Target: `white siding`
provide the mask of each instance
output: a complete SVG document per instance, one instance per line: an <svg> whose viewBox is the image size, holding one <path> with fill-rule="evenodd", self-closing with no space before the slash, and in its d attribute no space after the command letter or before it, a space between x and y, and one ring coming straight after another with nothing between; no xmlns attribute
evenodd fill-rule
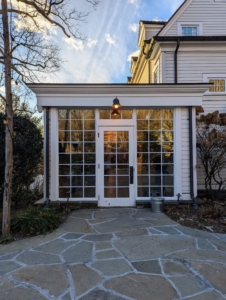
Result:
<svg viewBox="0 0 226 300"><path fill-rule="evenodd" d="M178 35L177 30L177 22L187 22L185 23L194 22L203 22L203 35L226 35L226 2L216 2L213 0L193 0L189 6L182 14L174 23L164 35L165 36L174 36Z"/></svg>
<svg viewBox="0 0 226 300"><path fill-rule="evenodd" d="M189 154L189 131L188 108L182 108L181 111L181 156L182 164L181 162L182 168L182 195L186 194L190 196L190 173Z"/></svg>
<svg viewBox="0 0 226 300"><path fill-rule="evenodd" d="M183 48L180 52L180 47L178 54L178 83L186 83L203 82L203 74L208 73L225 73L226 67L226 51L201 51L203 50L197 51L183 51ZM174 83L174 52L166 52L165 59L166 57L165 64L166 83Z"/></svg>

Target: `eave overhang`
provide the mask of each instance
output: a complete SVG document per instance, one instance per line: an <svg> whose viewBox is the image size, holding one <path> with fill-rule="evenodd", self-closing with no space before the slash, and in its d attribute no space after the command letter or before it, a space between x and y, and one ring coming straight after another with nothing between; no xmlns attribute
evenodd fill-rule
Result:
<svg viewBox="0 0 226 300"><path fill-rule="evenodd" d="M212 85L207 83L184 83L182 84L28 84L28 86L37 96L37 105L43 107L96 107L94 108L105 107L109 108L112 104L112 100L117 96L124 107L136 108L143 107L171 107L198 106L202 106L202 99L204 92Z"/></svg>
<svg viewBox="0 0 226 300"><path fill-rule="evenodd" d="M154 37L153 37L156 42L170 42L175 41L175 43L178 39L181 41L198 42L204 42L217 41L215 42L222 41L226 41L226 36L156 36Z"/></svg>

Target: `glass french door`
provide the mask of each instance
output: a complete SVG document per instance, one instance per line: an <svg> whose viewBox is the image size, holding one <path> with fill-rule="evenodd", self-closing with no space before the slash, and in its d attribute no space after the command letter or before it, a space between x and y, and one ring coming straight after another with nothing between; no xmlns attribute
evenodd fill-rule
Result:
<svg viewBox="0 0 226 300"><path fill-rule="evenodd" d="M134 154L133 131L133 127L124 127L99 127L99 139L100 145L99 162L99 175L100 193L99 206L109 207L120 206L135 206L134 183Z"/></svg>

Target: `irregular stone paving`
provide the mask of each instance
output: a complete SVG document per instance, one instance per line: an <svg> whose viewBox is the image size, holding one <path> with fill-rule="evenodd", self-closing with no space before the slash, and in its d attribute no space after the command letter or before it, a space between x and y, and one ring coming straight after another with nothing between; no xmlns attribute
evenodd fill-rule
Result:
<svg viewBox="0 0 226 300"><path fill-rule="evenodd" d="M51 234L26 239L0 246L0 300L41 300L45 299L68 300L74 299L87 300L119 300L123 299L154 300L173 300L180 299L203 300L219 300L226 299L226 235L216 234L184 227L169 219L166 215L159 213L153 213L148 209L123 208L99 209L92 209L75 210L63 225Z"/></svg>

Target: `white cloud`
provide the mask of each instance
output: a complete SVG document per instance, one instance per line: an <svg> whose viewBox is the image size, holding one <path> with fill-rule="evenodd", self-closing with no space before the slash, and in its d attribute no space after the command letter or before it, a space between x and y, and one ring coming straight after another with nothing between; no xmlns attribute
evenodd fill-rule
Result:
<svg viewBox="0 0 226 300"><path fill-rule="evenodd" d="M77 51L80 51L84 49L84 45L83 41L74 39L75 38L69 38L65 37L64 40L69 46L69 49L73 49Z"/></svg>
<svg viewBox="0 0 226 300"><path fill-rule="evenodd" d="M110 44L115 45L116 41L116 40L113 39L109 33L107 34L105 34L106 41Z"/></svg>
<svg viewBox="0 0 226 300"><path fill-rule="evenodd" d="M137 9L139 7L138 2L140 0L128 0L128 2L136 6Z"/></svg>
<svg viewBox="0 0 226 300"><path fill-rule="evenodd" d="M96 45L98 41L96 40L88 39L87 44L88 47L90 48L95 45Z"/></svg>
<svg viewBox="0 0 226 300"><path fill-rule="evenodd" d="M137 33L139 28L139 24L133 23L135 24L130 24L128 28L130 32L131 31Z"/></svg>
<svg viewBox="0 0 226 300"><path fill-rule="evenodd" d="M131 62L131 59L134 55L135 57L139 56L140 52L140 50L138 50L134 52L129 55L127 59L128 62Z"/></svg>

